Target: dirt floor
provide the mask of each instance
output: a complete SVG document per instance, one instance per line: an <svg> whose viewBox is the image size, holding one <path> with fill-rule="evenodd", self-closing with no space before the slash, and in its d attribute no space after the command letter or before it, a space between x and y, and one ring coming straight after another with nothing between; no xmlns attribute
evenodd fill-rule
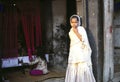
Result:
<svg viewBox="0 0 120 82"><path fill-rule="evenodd" d="M25 69L24 72L20 70L14 71L10 71L12 72L8 71L10 72L4 74L4 78L7 79L3 82L43 82L45 80L53 78L64 78L65 76L65 72L62 71L61 73L61 71L49 70L49 73L45 75L33 76L29 74L30 69L29 71L29 69Z"/></svg>

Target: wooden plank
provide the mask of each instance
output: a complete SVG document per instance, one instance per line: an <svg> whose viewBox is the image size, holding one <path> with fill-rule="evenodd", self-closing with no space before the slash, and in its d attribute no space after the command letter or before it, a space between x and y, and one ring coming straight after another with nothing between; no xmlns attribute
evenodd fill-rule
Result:
<svg viewBox="0 0 120 82"><path fill-rule="evenodd" d="M113 35L112 37L113 33L112 31L113 29L113 23L112 25L113 21L113 0L104 0L104 66L103 70L104 68L103 75L103 82L112 82L114 72L113 69Z"/></svg>

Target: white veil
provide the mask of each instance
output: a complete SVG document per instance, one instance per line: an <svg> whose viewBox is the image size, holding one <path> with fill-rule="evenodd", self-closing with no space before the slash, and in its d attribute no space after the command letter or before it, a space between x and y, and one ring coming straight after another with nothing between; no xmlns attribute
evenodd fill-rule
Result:
<svg viewBox="0 0 120 82"><path fill-rule="evenodd" d="M81 26L82 24L81 20L82 20L80 16L78 15L73 15L70 17L70 21L73 17L77 17L79 22L78 21L78 26Z"/></svg>

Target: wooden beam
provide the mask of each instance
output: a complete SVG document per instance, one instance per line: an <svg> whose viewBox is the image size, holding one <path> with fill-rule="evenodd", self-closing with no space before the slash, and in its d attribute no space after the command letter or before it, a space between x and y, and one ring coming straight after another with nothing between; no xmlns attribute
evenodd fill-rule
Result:
<svg viewBox="0 0 120 82"><path fill-rule="evenodd" d="M103 74L103 82L114 82L112 81L114 72L113 61L113 35L112 37L113 33L112 30L113 30L112 26L113 28L113 0L103 0L104 2L104 64L103 71L104 69Z"/></svg>

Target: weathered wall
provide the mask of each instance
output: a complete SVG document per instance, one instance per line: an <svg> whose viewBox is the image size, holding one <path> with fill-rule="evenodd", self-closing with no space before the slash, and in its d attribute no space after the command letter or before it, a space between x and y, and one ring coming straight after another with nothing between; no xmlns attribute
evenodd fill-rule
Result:
<svg viewBox="0 0 120 82"><path fill-rule="evenodd" d="M102 12L103 6L102 1L100 0L86 0L86 8L89 10L86 10L86 25L89 41L91 46L93 53L92 51L92 55L93 71L97 82L102 82L102 76L101 76L103 72L103 48L104 50L103 45L103 21L102 16L103 10Z"/></svg>
<svg viewBox="0 0 120 82"><path fill-rule="evenodd" d="M64 70L66 69L67 61L67 57L68 53L67 50L68 52L67 47L67 39L66 41L67 37L66 31L65 29L67 28L65 24L66 20L65 22L66 18L66 0L53 0L52 3L52 7L53 23L53 40L52 38L53 42L53 50L52 59L51 57L50 61L54 68L58 69L59 70Z"/></svg>
<svg viewBox="0 0 120 82"><path fill-rule="evenodd" d="M113 43L114 41L114 71L115 73L120 72L120 11L116 12L114 14L114 34L113 35L114 39Z"/></svg>
<svg viewBox="0 0 120 82"><path fill-rule="evenodd" d="M83 17L83 13L84 15L83 10L83 1L81 0L76 0L77 13L78 15Z"/></svg>
<svg viewBox="0 0 120 82"><path fill-rule="evenodd" d="M87 1L83 0L76 0L77 13L78 15L82 17L82 26L86 27L86 7L85 4L86 6L85 2Z"/></svg>

